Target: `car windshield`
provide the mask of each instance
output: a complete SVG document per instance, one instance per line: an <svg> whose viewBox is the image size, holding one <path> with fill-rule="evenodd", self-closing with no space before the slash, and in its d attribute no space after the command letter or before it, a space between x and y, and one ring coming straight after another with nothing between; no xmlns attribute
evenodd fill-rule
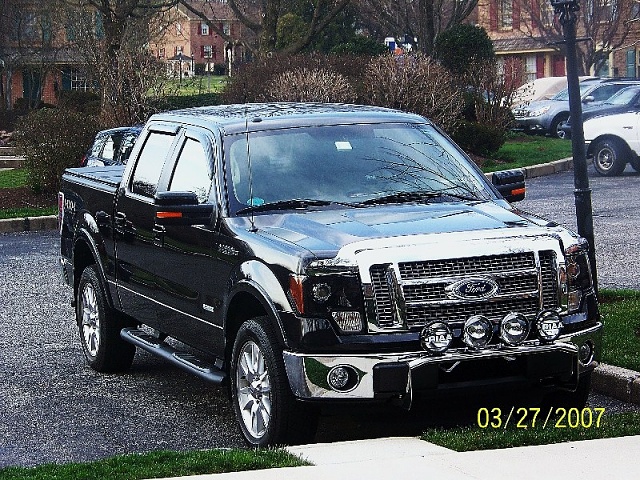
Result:
<svg viewBox="0 0 640 480"><path fill-rule="evenodd" d="M640 90L640 88L636 87L627 87L617 92L604 102L604 103L615 105L627 105L631 103L636 95Z"/></svg>
<svg viewBox="0 0 640 480"><path fill-rule="evenodd" d="M568 88L565 88L554 96L551 100L564 101L568 101L569 99ZM581 99L594 85L590 83L581 83L579 87L580 87L580 93Z"/></svg>
<svg viewBox="0 0 640 480"><path fill-rule="evenodd" d="M469 200L486 200L494 197L488 189L481 173L471 166L468 159L444 136L429 124L384 123L378 124L337 125L281 129L248 133L249 149L246 132L225 138L225 153L230 175L230 203L233 212L245 212L253 209L266 212L272 204L274 209L291 208L305 208L336 204L360 207L377 203L391 203L451 200L455 198Z"/></svg>

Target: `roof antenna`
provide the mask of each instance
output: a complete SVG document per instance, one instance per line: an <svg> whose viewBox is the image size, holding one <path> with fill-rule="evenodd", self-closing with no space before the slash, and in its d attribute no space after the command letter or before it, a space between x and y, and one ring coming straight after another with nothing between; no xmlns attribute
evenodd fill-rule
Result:
<svg viewBox="0 0 640 480"><path fill-rule="evenodd" d="M254 212L253 208L254 204L253 190L252 167L251 160L250 147L248 127L248 111L245 103L245 130L246 138L247 156L249 175L249 200L250 204L249 206L251 210L250 216L250 220L251 226L249 232L257 232L258 230L255 225Z"/></svg>

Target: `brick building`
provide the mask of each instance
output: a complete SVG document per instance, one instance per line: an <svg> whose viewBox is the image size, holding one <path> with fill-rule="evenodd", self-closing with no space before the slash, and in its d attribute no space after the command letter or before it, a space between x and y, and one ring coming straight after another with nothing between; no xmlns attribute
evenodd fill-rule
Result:
<svg viewBox="0 0 640 480"><path fill-rule="evenodd" d="M61 90L86 90L88 86L82 67L83 63L77 52L72 46L73 30L64 23L60 14L49 2L41 2L29 0L5 0L0 7L0 96L5 107L11 108L22 106L35 107L41 102L57 104ZM97 28L99 28L99 18L93 15Z"/></svg>
<svg viewBox="0 0 640 480"><path fill-rule="evenodd" d="M557 20L549 0L479 0L474 20L487 31L494 44L494 48L499 60L499 67L519 84L542 77L566 75L565 58L549 41L542 32L553 27ZM629 15L619 26L620 30L630 26L629 33L624 41L614 37L612 43L618 46L611 48L604 63L598 71L585 72L592 75L609 76L638 77L640 60L640 0L580 0L581 12L591 8L596 2L604 13L600 22L606 22L605 15L608 9L621 8L623 1ZM587 35L582 24L578 22L578 37ZM596 38L596 44L602 45L602 40Z"/></svg>
<svg viewBox="0 0 640 480"><path fill-rule="evenodd" d="M207 21L181 5L174 7L169 22L162 27L164 31L159 40L152 47L153 54L160 60L165 61L169 72L176 76L189 76L211 72L221 73L228 70L231 64L244 59L246 52L239 39L246 40L249 34L246 28L238 21L225 0L208 1L192 0L191 4L206 16Z"/></svg>

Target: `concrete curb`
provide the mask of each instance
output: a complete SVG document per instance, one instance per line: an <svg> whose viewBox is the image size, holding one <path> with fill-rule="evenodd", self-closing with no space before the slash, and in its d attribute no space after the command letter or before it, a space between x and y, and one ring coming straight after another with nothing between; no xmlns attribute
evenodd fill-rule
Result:
<svg viewBox="0 0 640 480"><path fill-rule="evenodd" d="M0 219L0 233L12 233L28 231L45 230L54 230L58 229L58 218L54 214L49 216L31 217L8 219Z"/></svg>
<svg viewBox="0 0 640 480"><path fill-rule="evenodd" d="M603 364L594 370L592 378L592 389L622 401L635 404L640 406L640 373L635 371L620 367Z"/></svg>

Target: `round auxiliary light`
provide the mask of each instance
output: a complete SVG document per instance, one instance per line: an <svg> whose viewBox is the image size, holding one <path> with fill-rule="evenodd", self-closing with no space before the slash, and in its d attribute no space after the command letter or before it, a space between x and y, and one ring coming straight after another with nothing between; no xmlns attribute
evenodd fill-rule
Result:
<svg viewBox="0 0 640 480"><path fill-rule="evenodd" d="M323 303L327 301L331 295L332 291L330 286L324 282L319 284L315 284L312 289L312 292L314 300L319 303Z"/></svg>
<svg viewBox="0 0 640 480"><path fill-rule="evenodd" d="M536 326L539 339L544 342L552 342L558 338L562 329L562 323L558 314L553 311L543 311L538 316L536 322Z"/></svg>
<svg viewBox="0 0 640 480"><path fill-rule="evenodd" d="M432 321L423 328L420 334L420 341L422 348L433 354L440 354L446 351L449 347L453 339L453 335L448 325L440 321Z"/></svg>
<svg viewBox="0 0 640 480"><path fill-rule="evenodd" d="M521 344L527 338L530 328L529 323L524 315L520 313L511 312L502 319L500 323L500 337L504 343L510 346L516 346Z"/></svg>
<svg viewBox="0 0 640 480"><path fill-rule="evenodd" d="M340 365L332 368L327 375L327 381L329 385L334 391L345 392L352 390L358 384L359 378L358 374L354 368L344 365Z"/></svg>
<svg viewBox="0 0 640 480"><path fill-rule="evenodd" d="M476 315L467 319L464 325L463 334L463 340L470 348L478 349L487 345L491 340L493 333L493 327L490 321L485 317L481 315Z"/></svg>

